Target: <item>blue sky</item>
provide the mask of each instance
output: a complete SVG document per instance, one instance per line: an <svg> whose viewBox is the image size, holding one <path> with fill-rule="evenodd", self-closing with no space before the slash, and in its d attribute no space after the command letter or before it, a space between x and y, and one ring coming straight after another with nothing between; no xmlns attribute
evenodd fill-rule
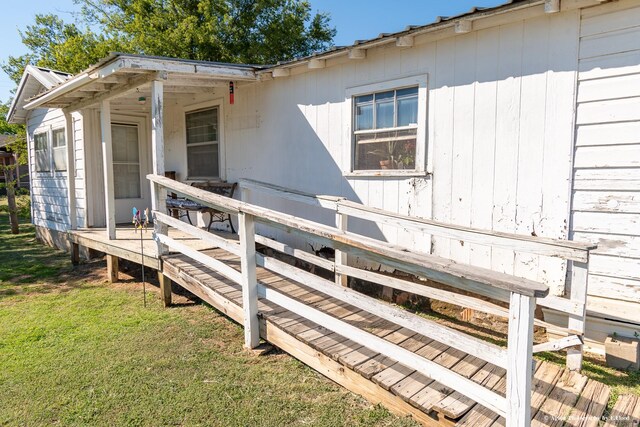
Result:
<svg viewBox="0 0 640 427"><path fill-rule="evenodd" d="M334 41L338 45L347 45L358 39L366 39L376 37L379 33L400 31L408 25L419 25L432 22L437 16L450 16L467 11L473 6L493 6L506 2L502 0L336 0L310 0L313 9L330 13L332 24L338 30ZM38 13L56 13L66 21L73 20L72 12L78 11L72 0L22 0L17 7L8 7L3 10L4 25L0 26L0 60L4 61L10 55L16 56L26 52L20 41L18 30L33 22L34 15ZM0 100L6 101L15 85L4 73L0 71Z"/></svg>

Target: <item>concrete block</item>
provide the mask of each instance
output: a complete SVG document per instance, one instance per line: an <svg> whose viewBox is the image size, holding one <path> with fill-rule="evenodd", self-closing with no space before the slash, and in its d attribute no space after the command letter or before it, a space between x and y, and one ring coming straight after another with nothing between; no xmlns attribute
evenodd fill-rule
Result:
<svg viewBox="0 0 640 427"><path fill-rule="evenodd" d="M606 364L611 367L624 370L640 370L640 339L615 336L608 336L605 342L606 358Z"/></svg>

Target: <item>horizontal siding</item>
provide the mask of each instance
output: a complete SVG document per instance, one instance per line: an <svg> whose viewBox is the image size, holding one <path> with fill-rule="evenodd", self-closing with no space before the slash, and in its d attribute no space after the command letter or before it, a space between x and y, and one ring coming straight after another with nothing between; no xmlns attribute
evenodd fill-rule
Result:
<svg viewBox="0 0 640 427"><path fill-rule="evenodd" d="M576 145L580 147L585 146L617 145L632 144L640 144L640 122L623 122L621 123L613 123L589 125L583 125L578 127L577 134Z"/></svg>
<svg viewBox="0 0 640 427"><path fill-rule="evenodd" d="M67 172L35 172L34 162L33 135L37 133L63 127L66 123L64 115L60 109L39 109L32 112L29 116L27 126L30 141L29 148L29 154L31 177L31 190L33 222L37 225L61 231L68 229L69 225L68 176ZM75 112L72 116L74 129L74 146L76 196L81 196L77 201L76 215L79 219L79 225L85 225L85 218L86 204L84 200L84 168L82 138L82 116Z"/></svg>
<svg viewBox="0 0 640 427"><path fill-rule="evenodd" d="M574 181L572 204L572 235L575 240L596 242L599 247L591 253L589 267L589 312L594 316L635 321L639 319L636 305L640 300L640 8L637 2L622 0L582 11L578 91ZM593 332L600 340L614 332L621 332L611 323L604 329Z"/></svg>
<svg viewBox="0 0 640 427"><path fill-rule="evenodd" d="M640 192L632 191L621 192L609 191L579 191L575 193L573 200L573 211L597 212L630 213L640 214Z"/></svg>

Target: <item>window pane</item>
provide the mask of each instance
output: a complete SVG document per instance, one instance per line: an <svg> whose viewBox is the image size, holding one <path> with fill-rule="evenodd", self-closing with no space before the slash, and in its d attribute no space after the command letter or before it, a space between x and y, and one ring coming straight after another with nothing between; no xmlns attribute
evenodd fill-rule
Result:
<svg viewBox="0 0 640 427"><path fill-rule="evenodd" d="M139 163L138 129L137 126L119 125L112 125L112 140L113 158L114 162Z"/></svg>
<svg viewBox="0 0 640 427"><path fill-rule="evenodd" d="M214 144L209 144L193 146L188 146L187 149L188 175L189 178L215 178L219 177L218 152L218 143L212 143Z"/></svg>
<svg viewBox="0 0 640 427"><path fill-rule="evenodd" d="M44 132L46 133L34 134L35 163L36 171L40 171L42 172L50 170L50 157L49 152L48 133Z"/></svg>
<svg viewBox="0 0 640 427"><path fill-rule="evenodd" d="M370 104L358 105L356 107L356 130L367 130L373 128L373 103L368 103Z"/></svg>
<svg viewBox="0 0 640 427"><path fill-rule="evenodd" d="M406 126L412 124L417 124L418 104L418 99L416 95L415 97L411 97L403 98L398 99L398 111L397 126Z"/></svg>
<svg viewBox="0 0 640 427"><path fill-rule="evenodd" d="M63 129L57 129L52 131L53 139L53 146L54 148L59 147L63 147L66 145L65 136L65 130Z"/></svg>
<svg viewBox="0 0 640 427"><path fill-rule="evenodd" d="M213 108L213 109L186 114L187 145L191 144L207 142L218 142L218 108Z"/></svg>
<svg viewBox="0 0 640 427"><path fill-rule="evenodd" d="M355 170L407 169L415 169L416 165L415 158L417 129L407 129L399 131L384 131L371 134L364 134L356 135L356 147Z"/></svg>
<svg viewBox="0 0 640 427"><path fill-rule="evenodd" d="M397 98L416 96L417 98L418 92L418 87L411 87L413 88L409 88L401 89L397 90L396 93Z"/></svg>
<svg viewBox="0 0 640 427"><path fill-rule="evenodd" d="M53 155L54 167L56 171L67 171L67 164L66 147L57 147L53 149Z"/></svg>
<svg viewBox="0 0 640 427"><path fill-rule="evenodd" d="M376 94L376 129L390 128L394 127L394 106L393 97L389 98L385 98L381 99Z"/></svg>
<svg viewBox="0 0 640 427"><path fill-rule="evenodd" d="M124 199L139 198L141 197L140 174L140 166L137 164L116 164L115 162L113 166L114 170L114 193L115 199Z"/></svg>
<svg viewBox="0 0 640 427"><path fill-rule="evenodd" d="M47 135L46 133L42 133L40 134L35 134L34 137L34 144L35 150L45 150L47 147Z"/></svg>

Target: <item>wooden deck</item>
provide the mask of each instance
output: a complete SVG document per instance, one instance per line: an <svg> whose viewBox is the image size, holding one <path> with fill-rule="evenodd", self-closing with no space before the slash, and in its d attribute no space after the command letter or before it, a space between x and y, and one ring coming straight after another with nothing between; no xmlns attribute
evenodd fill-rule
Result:
<svg viewBox="0 0 640 427"><path fill-rule="evenodd" d="M262 338L279 347L336 382L376 403L381 403L397 414L410 414L426 425L503 426L505 420L455 391L445 387L387 357L370 350L270 302L261 299L259 303L260 328ZM266 285L308 305L374 334L446 367L503 395L506 387L505 370L435 341L300 284L263 269L258 268L258 280ZM597 425L603 414L610 394L609 387L548 362L537 362L533 382L532 413L533 425ZM241 287L214 271L182 255L171 255L164 259L164 274L241 324L243 318ZM240 270L240 259L218 248L204 252Z"/></svg>
<svg viewBox="0 0 640 427"><path fill-rule="evenodd" d="M116 228L116 240L108 240L105 228L95 228L81 229L68 231L69 239L71 243L131 261L158 270L162 267L157 252L157 245L153 239L153 231L152 227L142 231L136 230L131 226L125 226ZM190 246L197 250L211 249L212 246L201 240L173 228L170 232L171 237Z"/></svg>

